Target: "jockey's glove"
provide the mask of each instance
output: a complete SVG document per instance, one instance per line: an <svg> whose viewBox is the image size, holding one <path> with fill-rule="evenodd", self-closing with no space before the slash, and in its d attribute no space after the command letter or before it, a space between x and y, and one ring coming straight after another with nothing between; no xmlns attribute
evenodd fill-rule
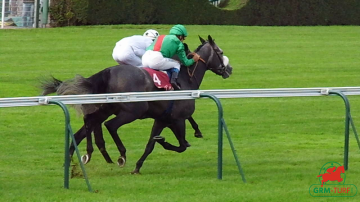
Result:
<svg viewBox="0 0 360 202"><path fill-rule="evenodd" d="M200 55L199 55L196 53L194 53L193 60L196 62L198 62L199 58L200 60Z"/></svg>

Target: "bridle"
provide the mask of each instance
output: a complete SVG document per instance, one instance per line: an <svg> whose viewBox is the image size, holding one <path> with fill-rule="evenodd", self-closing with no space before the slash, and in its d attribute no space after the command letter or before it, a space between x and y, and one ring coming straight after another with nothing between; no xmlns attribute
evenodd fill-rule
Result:
<svg viewBox="0 0 360 202"><path fill-rule="evenodd" d="M218 52L217 52L213 46L211 46L212 50L214 50L215 53L218 58L221 62L220 66L217 68L208 68L211 70L218 69L220 70L219 73L221 75L225 73L226 71L226 66L224 64L223 58L221 57L220 56ZM188 75L190 76L190 80L193 76L196 79L194 75L195 73L195 71L198 65L198 62L201 61L207 66L208 66L208 64L204 59L200 57L199 60L200 61L197 61L193 70L191 72L189 67L187 67L187 69ZM187 55L195 55L195 53L190 53Z"/></svg>
<svg viewBox="0 0 360 202"><path fill-rule="evenodd" d="M217 52L213 46L211 46L214 51L216 54L216 55L221 62L221 63L218 68L215 69L220 71L218 71L219 75L223 75L226 71L226 66L224 64L223 57L220 56L218 52ZM210 68L208 69L212 70L215 68Z"/></svg>

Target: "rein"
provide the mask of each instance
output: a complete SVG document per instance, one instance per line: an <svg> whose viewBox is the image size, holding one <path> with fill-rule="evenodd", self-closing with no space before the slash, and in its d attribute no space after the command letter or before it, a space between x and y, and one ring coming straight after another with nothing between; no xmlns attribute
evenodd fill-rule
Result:
<svg viewBox="0 0 360 202"><path fill-rule="evenodd" d="M188 74L190 77L191 78L194 76L195 72L196 69L198 65L198 61L197 61L194 68L192 72L190 74L190 68L189 67L187 68ZM200 57L199 60L203 62L205 65L206 63L206 61ZM187 55L195 55L195 53L190 53Z"/></svg>

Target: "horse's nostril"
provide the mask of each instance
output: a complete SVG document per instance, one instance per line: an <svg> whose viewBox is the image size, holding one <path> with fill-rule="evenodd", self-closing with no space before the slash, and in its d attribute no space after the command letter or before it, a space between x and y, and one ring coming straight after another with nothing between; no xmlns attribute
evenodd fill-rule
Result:
<svg viewBox="0 0 360 202"><path fill-rule="evenodd" d="M229 65L227 67L227 71L230 76L232 73L233 68Z"/></svg>
<svg viewBox="0 0 360 202"><path fill-rule="evenodd" d="M222 75L223 80L224 79L229 78L229 74L225 73Z"/></svg>

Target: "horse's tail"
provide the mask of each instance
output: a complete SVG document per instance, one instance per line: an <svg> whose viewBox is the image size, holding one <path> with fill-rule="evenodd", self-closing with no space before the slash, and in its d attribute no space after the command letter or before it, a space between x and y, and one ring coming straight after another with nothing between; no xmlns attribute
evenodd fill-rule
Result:
<svg viewBox="0 0 360 202"><path fill-rule="evenodd" d="M83 77L79 75L78 75L73 79L71 79L66 81L62 81L52 76L50 78L42 80L40 85L40 89L42 89L42 91L41 95L47 95L52 93L56 93L58 95L70 95L87 94L91 92L91 90L87 89L85 85L82 83L86 83L86 78Z"/></svg>
<svg viewBox="0 0 360 202"><path fill-rule="evenodd" d="M42 91L41 95L46 95L57 92L57 91L59 87L63 82L62 81L57 79L52 76L50 77L52 78L42 80L40 81L40 85L39 87Z"/></svg>
<svg viewBox="0 0 360 202"><path fill-rule="evenodd" d="M108 82L107 82L110 78L110 72L109 67L99 72L88 78L85 78L80 75L76 75L75 78L66 81L62 81L51 76L51 78L46 80L41 81L40 88L43 90L42 95L47 95L51 93L56 93L59 95L71 95L90 94L94 94L105 93L108 86ZM80 112L84 114L88 114L94 112L100 105L92 105L75 105L74 107Z"/></svg>

